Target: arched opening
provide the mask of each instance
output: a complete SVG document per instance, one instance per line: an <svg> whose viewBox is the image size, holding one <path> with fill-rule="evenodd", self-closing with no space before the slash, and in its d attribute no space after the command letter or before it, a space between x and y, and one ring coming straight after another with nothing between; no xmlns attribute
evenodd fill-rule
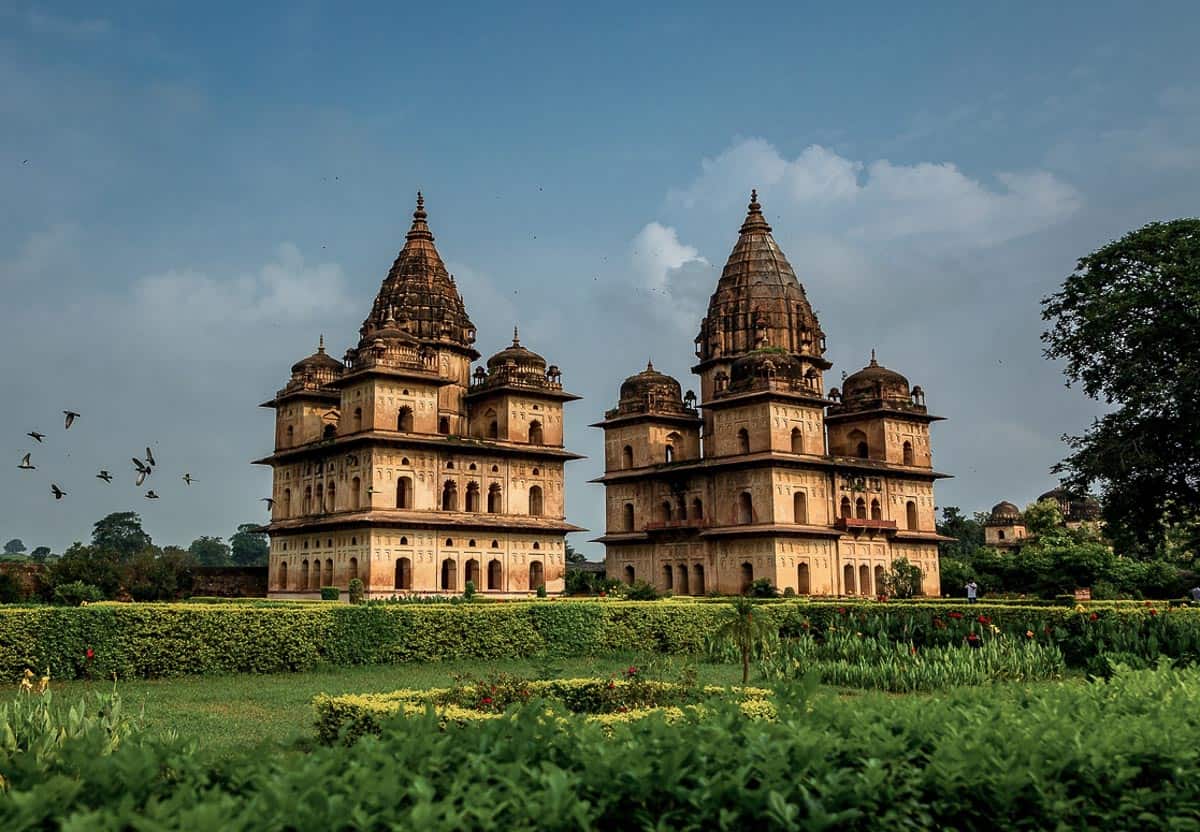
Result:
<svg viewBox="0 0 1200 832"><path fill-rule="evenodd" d="M492 483L489 487L487 498L487 513L500 513L502 509L501 498L501 488L499 484Z"/></svg>
<svg viewBox="0 0 1200 832"><path fill-rule="evenodd" d="M691 515L694 520L702 520L704 516L703 509L703 501L699 498L695 498L692 503L692 511Z"/></svg>
<svg viewBox="0 0 1200 832"><path fill-rule="evenodd" d="M487 585L487 590L500 590L503 588L502 581L502 563L497 559L493 559L488 562Z"/></svg>
<svg viewBox="0 0 1200 832"><path fill-rule="evenodd" d="M1000 540L1004 540L1005 538L1005 533L1003 529L997 531L998 539Z"/></svg>
<svg viewBox="0 0 1200 832"><path fill-rule="evenodd" d="M875 592L878 594L882 594L885 589L885 571L883 565L876 565L874 568L874 582Z"/></svg>
<svg viewBox="0 0 1200 832"><path fill-rule="evenodd" d="M906 504L906 527L910 530L918 530L918 522L917 507L915 502L910 500Z"/></svg>
<svg viewBox="0 0 1200 832"><path fill-rule="evenodd" d="M793 506L794 522L797 524L806 524L809 522L806 492L798 491L793 494Z"/></svg>
<svg viewBox="0 0 1200 832"><path fill-rule="evenodd" d="M331 512L335 511L336 507L336 483L331 481L328 485L326 493L326 511Z"/></svg>
<svg viewBox="0 0 1200 832"><path fill-rule="evenodd" d="M666 590L672 590L674 586L673 575L673 568L669 565L663 565L663 585Z"/></svg>
<svg viewBox="0 0 1200 832"><path fill-rule="evenodd" d="M438 431L440 434L447 435L450 433L450 421L449 417L443 416L439 418L438 427Z"/></svg>
<svg viewBox="0 0 1200 832"><path fill-rule="evenodd" d="M545 585L543 565L540 560L535 560L530 562L529 567L529 589L535 590Z"/></svg>
<svg viewBox="0 0 1200 832"><path fill-rule="evenodd" d="M401 557L395 561L394 588L400 590L408 590L412 588L412 568L410 559L406 557Z"/></svg>
<svg viewBox="0 0 1200 832"><path fill-rule="evenodd" d="M869 458L869 448L866 435L863 431L855 429L848 434L848 440L850 447L854 449L854 453L857 457L864 458Z"/></svg>
<svg viewBox="0 0 1200 832"><path fill-rule="evenodd" d="M319 559L313 561L312 569L310 574L311 580L310 585L310 589L319 590L321 585L321 563Z"/></svg>
<svg viewBox="0 0 1200 832"><path fill-rule="evenodd" d="M529 492L529 516L541 516L543 512L543 493L540 486L532 486Z"/></svg>
<svg viewBox="0 0 1200 832"><path fill-rule="evenodd" d="M665 500L660 504L659 519L660 522L667 523L672 521L673 517L672 507L670 501Z"/></svg>
<svg viewBox="0 0 1200 832"><path fill-rule="evenodd" d="M852 509L850 499L846 496L842 496L840 503L839 514L844 519L848 519L852 517Z"/></svg>
<svg viewBox="0 0 1200 832"><path fill-rule="evenodd" d="M322 439L333 439L336 435L336 426L333 424L325 424L323 428L322 435Z"/></svg>
<svg viewBox="0 0 1200 832"><path fill-rule="evenodd" d="M472 582L476 588L481 588L480 575L480 565L478 561L474 559L469 559L465 566L465 582Z"/></svg>
<svg viewBox="0 0 1200 832"><path fill-rule="evenodd" d="M791 451L794 453L803 453L803 433L798 427L794 427L791 432Z"/></svg>
<svg viewBox="0 0 1200 832"><path fill-rule="evenodd" d="M294 443L294 427L290 425L286 429L286 446L291 447Z"/></svg>
<svg viewBox="0 0 1200 832"><path fill-rule="evenodd" d="M291 509L291 493L290 489L284 489L281 501L277 504L278 508L277 515L280 519L285 519L290 515Z"/></svg>
<svg viewBox="0 0 1200 832"><path fill-rule="evenodd" d="M288 565L286 561L281 561L279 566L277 588L284 590L288 589Z"/></svg>
<svg viewBox="0 0 1200 832"><path fill-rule="evenodd" d="M903 464L909 466L914 465L914 455L912 443L909 441L905 441L902 446Z"/></svg>
<svg viewBox="0 0 1200 832"><path fill-rule="evenodd" d="M738 524L751 524L754 520L754 514L752 501L752 497L749 491L743 491L738 495L737 511L737 520Z"/></svg>
<svg viewBox="0 0 1200 832"><path fill-rule="evenodd" d="M478 483L473 482L468 484L466 495L466 511L471 512L480 512L480 489Z"/></svg>
<svg viewBox="0 0 1200 832"><path fill-rule="evenodd" d="M306 515L312 513L312 486L306 486L302 503L302 513Z"/></svg>
<svg viewBox="0 0 1200 832"><path fill-rule="evenodd" d="M870 567L866 564L859 565L859 593L865 595L871 595L871 574Z"/></svg>
<svg viewBox="0 0 1200 832"><path fill-rule="evenodd" d="M411 433L413 430L413 412L410 407L404 406L399 409L397 419L397 430L401 432Z"/></svg>
<svg viewBox="0 0 1200 832"><path fill-rule="evenodd" d="M852 564L845 564L843 571L843 594L848 595L856 594L855 585L855 572Z"/></svg>
<svg viewBox="0 0 1200 832"><path fill-rule="evenodd" d="M325 566L323 578L323 586L332 586L334 583L334 566L332 558L325 561Z"/></svg>
<svg viewBox="0 0 1200 832"><path fill-rule="evenodd" d="M397 480L396 503L396 507L400 509L412 509L413 490L411 477L402 477Z"/></svg>
<svg viewBox="0 0 1200 832"><path fill-rule="evenodd" d="M676 594L681 595L685 595L689 594L689 583L688 568L686 564L676 567L678 585L676 590Z"/></svg>
<svg viewBox="0 0 1200 832"><path fill-rule="evenodd" d="M687 503L685 498L680 498L677 510L677 519L682 522L687 520Z"/></svg>
<svg viewBox="0 0 1200 832"><path fill-rule="evenodd" d="M632 503L624 503L622 513L622 531L630 532L634 530L634 507Z"/></svg>
<svg viewBox="0 0 1200 832"><path fill-rule="evenodd" d="M631 565L626 565L623 570L624 578L624 582L628 585L632 585L635 581L636 575L634 567Z"/></svg>
<svg viewBox="0 0 1200 832"><path fill-rule="evenodd" d="M669 444L665 446L665 452L664 456L666 464L673 462L674 449L673 446Z"/></svg>
<svg viewBox="0 0 1200 832"><path fill-rule="evenodd" d="M498 422L496 419L492 419L488 424L487 431L487 438L493 439L498 438Z"/></svg>
<svg viewBox="0 0 1200 832"><path fill-rule="evenodd" d="M447 558L442 561L440 578L441 578L440 588L445 591L452 591L457 589L457 564L452 558Z"/></svg>
<svg viewBox="0 0 1200 832"><path fill-rule="evenodd" d="M754 580L754 572L752 564L748 562L743 562L741 566L741 581L740 590L741 594L745 594L749 592Z"/></svg>
<svg viewBox="0 0 1200 832"><path fill-rule="evenodd" d="M693 594L698 595L704 595L705 591L705 577L703 565L697 564L693 568Z"/></svg>
<svg viewBox="0 0 1200 832"><path fill-rule="evenodd" d="M682 436L677 432L672 432L666 436L665 461L669 463L674 461L676 449L682 441Z"/></svg>
<svg viewBox="0 0 1200 832"><path fill-rule="evenodd" d="M315 504L316 512L320 513L324 512L324 488L322 483L318 483L316 487L315 498Z"/></svg>
<svg viewBox="0 0 1200 832"><path fill-rule="evenodd" d="M867 520L867 509L865 500L861 496L855 500L855 515L856 519Z"/></svg>
<svg viewBox="0 0 1200 832"><path fill-rule="evenodd" d="M811 593L810 584L810 576L809 565L806 563L800 563L797 568L797 594L803 595L807 595Z"/></svg>
<svg viewBox="0 0 1200 832"><path fill-rule="evenodd" d="M528 443L539 445L543 444L543 432L541 423L535 420L530 423L528 430Z"/></svg>
<svg viewBox="0 0 1200 832"><path fill-rule="evenodd" d="M623 447L622 454L622 468L628 469L633 467L633 450L631 446L627 445Z"/></svg>
<svg viewBox="0 0 1200 832"><path fill-rule="evenodd" d="M298 589L303 590L308 589L309 579L309 562L307 559L302 561L300 569L300 576Z"/></svg>
<svg viewBox="0 0 1200 832"><path fill-rule="evenodd" d="M444 483L442 492L441 507L443 511L458 511L458 505L457 485L452 481L448 480Z"/></svg>
<svg viewBox="0 0 1200 832"><path fill-rule="evenodd" d="M750 453L750 441L747 429L743 428L738 431L737 437L738 441L738 454L746 454Z"/></svg>
<svg viewBox="0 0 1200 832"><path fill-rule="evenodd" d="M356 432L362 429L362 407L358 407L353 411L352 424L352 429Z"/></svg>
<svg viewBox="0 0 1200 832"><path fill-rule="evenodd" d="M870 515L872 520L882 520L882 514L881 505L878 499L872 499L870 509Z"/></svg>
<svg viewBox="0 0 1200 832"><path fill-rule="evenodd" d="M359 477L355 477L351 479L350 509L356 509L360 508L361 500L361 481Z"/></svg>
<svg viewBox="0 0 1200 832"><path fill-rule="evenodd" d="M358 559L355 557L350 557L348 565L348 581L358 579Z"/></svg>

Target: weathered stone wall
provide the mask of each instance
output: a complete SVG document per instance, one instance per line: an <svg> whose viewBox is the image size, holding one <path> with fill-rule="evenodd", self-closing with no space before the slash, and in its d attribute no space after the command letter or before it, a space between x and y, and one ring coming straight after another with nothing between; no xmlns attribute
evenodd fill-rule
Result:
<svg viewBox="0 0 1200 832"><path fill-rule="evenodd" d="M229 597L266 597L268 586L268 569L265 565L253 567L197 567L194 571L195 579L192 594L198 596Z"/></svg>

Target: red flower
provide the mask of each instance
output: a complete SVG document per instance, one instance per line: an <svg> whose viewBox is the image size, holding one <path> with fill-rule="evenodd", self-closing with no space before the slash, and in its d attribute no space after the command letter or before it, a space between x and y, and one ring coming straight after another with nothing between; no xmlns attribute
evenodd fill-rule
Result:
<svg viewBox="0 0 1200 832"><path fill-rule="evenodd" d="M933 625L938 629L943 629L947 626L945 622L939 618L933 618Z"/></svg>
<svg viewBox="0 0 1200 832"><path fill-rule="evenodd" d="M980 614L976 620L980 623L985 625L990 623L990 619L986 615Z"/></svg>
<svg viewBox="0 0 1200 832"><path fill-rule="evenodd" d="M960 619L963 617L962 613L956 611L952 611L949 613L949 617L956 620Z"/></svg>
<svg viewBox="0 0 1200 832"><path fill-rule="evenodd" d="M912 655L916 655L918 651L916 647L914 646L910 648L910 654Z"/></svg>
<svg viewBox="0 0 1200 832"><path fill-rule="evenodd" d="M1091 621L1096 621L1100 618L1099 617L1098 613L1094 612L1092 612L1089 617L1090 622Z"/></svg>
<svg viewBox="0 0 1200 832"><path fill-rule="evenodd" d="M808 630L811 628L811 624L807 621L803 621L801 625L803 630Z"/></svg>
<svg viewBox="0 0 1200 832"><path fill-rule="evenodd" d="M1157 615L1157 610L1153 608L1149 609L1149 613L1152 617Z"/></svg>
<svg viewBox="0 0 1200 832"><path fill-rule="evenodd" d="M621 706L616 710L620 713L624 713L628 712L628 708L625 706Z"/></svg>
<svg viewBox="0 0 1200 832"><path fill-rule="evenodd" d="M967 635L967 639L970 641L977 641L979 637L976 633L972 632Z"/></svg>
<svg viewBox="0 0 1200 832"><path fill-rule="evenodd" d="M629 677L633 677L637 675L638 671L636 667L632 666L627 669L626 674Z"/></svg>
<svg viewBox="0 0 1200 832"><path fill-rule="evenodd" d="M611 690L615 688L615 683L614 681L610 679L608 683L607 688Z"/></svg>
<svg viewBox="0 0 1200 832"><path fill-rule="evenodd" d="M605 591L601 591L597 594L602 598L606 597L607 593Z"/></svg>
<svg viewBox="0 0 1200 832"><path fill-rule="evenodd" d="M494 700L490 697L486 697L486 696L481 699L481 705L491 705Z"/></svg>
<svg viewBox="0 0 1200 832"><path fill-rule="evenodd" d="M90 661L94 658L94 651L91 647L87 648L85 653L86 659Z"/></svg>
<svg viewBox="0 0 1200 832"><path fill-rule="evenodd" d="M846 615L847 611L845 607L839 607L837 611L839 615Z"/></svg>

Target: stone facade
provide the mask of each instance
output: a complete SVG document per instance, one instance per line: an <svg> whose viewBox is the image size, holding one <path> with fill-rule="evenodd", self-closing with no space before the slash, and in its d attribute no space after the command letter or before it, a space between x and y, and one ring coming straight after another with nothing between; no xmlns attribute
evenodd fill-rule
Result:
<svg viewBox="0 0 1200 832"><path fill-rule="evenodd" d="M564 463L579 457L563 448L563 404L579 397L563 391L560 370L521 345L515 330L513 344L470 372L479 355L474 347L475 333L462 300L435 247L420 194L411 229L361 329L359 342L339 361L325 354L323 338L317 352L293 366L289 383L264 405L276 411L275 452L259 462L273 468L269 590L271 597L317 597L323 585L346 589L353 578L363 581L368 598L413 593L461 593L469 580L481 593L517 596L564 589L565 533L579 529L565 522Z"/></svg>
<svg viewBox="0 0 1200 832"><path fill-rule="evenodd" d="M652 366L622 383L618 404L597 425L605 433L605 474L597 480L606 488L606 574L630 582L641 579L676 594L739 593L760 577L802 595L875 595L892 561L903 556L922 569L924 595L940 595L933 485L943 475L933 471L929 426L940 418L927 413L923 390L871 358L867 367L845 378L842 390L824 390L825 336L802 288L752 194L749 210L695 341L701 400Z"/></svg>

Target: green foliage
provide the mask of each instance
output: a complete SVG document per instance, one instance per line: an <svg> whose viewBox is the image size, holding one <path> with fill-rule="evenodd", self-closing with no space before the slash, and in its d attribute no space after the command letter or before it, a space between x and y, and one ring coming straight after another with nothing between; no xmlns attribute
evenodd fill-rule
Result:
<svg viewBox="0 0 1200 832"><path fill-rule="evenodd" d="M984 531L983 522L987 516L978 514L973 518L967 518L956 505L942 508L942 521L936 524L936 529L939 534L955 539L951 541L943 541L938 544L939 556L943 561L950 559L969 562L978 550L984 547Z"/></svg>
<svg viewBox="0 0 1200 832"><path fill-rule="evenodd" d="M539 598L546 598L548 593L544 584L540 584L536 590L536 596Z"/></svg>
<svg viewBox="0 0 1200 832"><path fill-rule="evenodd" d="M762 609L747 598L736 598L722 612L712 637L712 644L729 644L735 647L740 656L743 670L742 681L743 685L748 684L751 655L765 645L778 633L779 625Z"/></svg>
<svg viewBox="0 0 1200 832"><path fill-rule="evenodd" d="M4 545L4 552L7 554L20 554L25 552L26 550L25 544L19 539L14 538L8 541Z"/></svg>
<svg viewBox="0 0 1200 832"><path fill-rule="evenodd" d="M121 588L123 563L115 550L75 543L50 566L48 581L53 588L65 583L85 582L100 588L104 597L115 597Z"/></svg>
<svg viewBox="0 0 1200 832"><path fill-rule="evenodd" d="M363 582L359 578L354 578L349 583L348 590L349 602L356 605L363 603L365 591Z"/></svg>
<svg viewBox="0 0 1200 832"><path fill-rule="evenodd" d="M230 537L230 556L233 564L240 566L257 566L268 565L269 549L268 537L258 524L239 524L235 534Z"/></svg>
<svg viewBox="0 0 1200 832"><path fill-rule="evenodd" d="M30 555L34 560L43 560L47 558L51 555L51 551L49 547L45 546L38 546L33 549Z"/></svg>
<svg viewBox="0 0 1200 832"><path fill-rule="evenodd" d="M660 599L662 595L655 586L647 582L638 580L629 585L620 584L617 589L620 593L621 597L631 601L652 601Z"/></svg>
<svg viewBox="0 0 1200 832"><path fill-rule="evenodd" d="M120 512L110 514L95 523L92 540L92 546L102 552L114 555L119 562L126 561L153 544L150 536L143 531L140 515L134 512Z"/></svg>
<svg viewBox="0 0 1200 832"><path fill-rule="evenodd" d="M0 570L0 604L9 603L16 603L24 600L22 587L15 577L6 571Z"/></svg>
<svg viewBox="0 0 1200 832"><path fill-rule="evenodd" d="M322 601L338 601L340 598L340 591L338 587L334 586L325 586L320 588L320 597Z"/></svg>
<svg viewBox="0 0 1200 832"><path fill-rule="evenodd" d="M55 603L68 606L80 606L86 603L94 603L103 600L103 592L97 586L77 581L61 584L55 587L53 596Z"/></svg>
<svg viewBox="0 0 1200 832"><path fill-rule="evenodd" d="M167 547L161 551L151 546L135 556L125 567L122 574L122 582L127 592L135 601L157 601L174 600L190 592L194 582L194 571L195 563L190 553L177 547Z"/></svg>
<svg viewBox="0 0 1200 832"><path fill-rule="evenodd" d="M748 588L746 593L749 597L758 598L774 598L780 594L769 578L764 577L754 580Z"/></svg>
<svg viewBox="0 0 1200 832"><path fill-rule="evenodd" d="M891 569L884 573L881 590L883 594L893 597L903 599L912 598L921 592L922 572L919 567L911 563L905 557L894 559Z"/></svg>
<svg viewBox="0 0 1200 832"><path fill-rule="evenodd" d="M476 594L476 588L474 582L474 581L469 580L465 582L463 596L464 600L472 600Z"/></svg>
<svg viewBox="0 0 1200 832"><path fill-rule="evenodd" d="M1068 440L1073 453L1058 466L1074 489L1083 493L1093 483L1101 484L1107 532L1120 548L1148 558L1163 555L1171 529L1191 540L1190 551L1200 551L1200 525L1195 508L1200 504L1200 352L1200 219L1178 219L1144 226L1080 259L1060 290L1043 300L1043 317L1050 324L1043 336L1047 358L1065 361L1064 372L1070 382L1080 384L1086 395L1114 407L1081 435Z"/></svg>
<svg viewBox="0 0 1200 832"><path fill-rule="evenodd" d="M1046 499L1027 506L1023 514L1023 518L1028 534L1035 536L1053 535L1058 533L1063 525L1063 519L1059 503L1053 499Z"/></svg>
<svg viewBox="0 0 1200 832"><path fill-rule="evenodd" d="M224 543L220 537L203 536L191 542L188 551L197 564L204 566L225 566L230 564L230 546Z"/></svg>

